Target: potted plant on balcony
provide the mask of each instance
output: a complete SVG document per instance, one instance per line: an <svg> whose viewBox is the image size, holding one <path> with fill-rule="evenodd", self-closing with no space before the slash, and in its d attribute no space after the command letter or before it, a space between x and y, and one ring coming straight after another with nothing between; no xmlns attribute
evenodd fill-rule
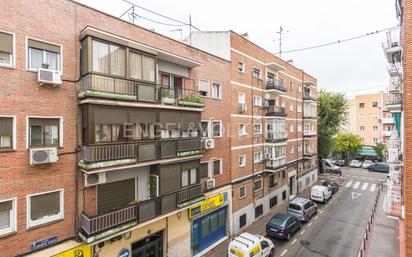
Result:
<svg viewBox="0 0 412 257"><path fill-rule="evenodd" d="M174 91L172 89L166 88L160 88L160 98L161 104L166 104L171 105L175 104L176 100L175 98Z"/></svg>
<svg viewBox="0 0 412 257"><path fill-rule="evenodd" d="M178 103L179 105L195 107L204 107L204 99L198 95L197 95L191 94L193 95L182 95L178 101Z"/></svg>

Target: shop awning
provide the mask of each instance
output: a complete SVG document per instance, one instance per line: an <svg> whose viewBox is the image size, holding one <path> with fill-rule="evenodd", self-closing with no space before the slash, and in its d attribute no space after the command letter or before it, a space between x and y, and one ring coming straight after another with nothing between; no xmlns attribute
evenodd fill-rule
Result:
<svg viewBox="0 0 412 257"><path fill-rule="evenodd" d="M366 156L374 157L378 157L378 155L374 149L372 148L374 147L368 146L361 146L363 147L359 150L358 150L357 154L359 155Z"/></svg>

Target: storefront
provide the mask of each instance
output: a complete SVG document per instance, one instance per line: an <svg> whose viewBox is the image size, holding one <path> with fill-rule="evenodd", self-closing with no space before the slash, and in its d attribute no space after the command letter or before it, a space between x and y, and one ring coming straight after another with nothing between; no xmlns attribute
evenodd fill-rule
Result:
<svg viewBox="0 0 412 257"><path fill-rule="evenodd" d="M163 231L160 231L145 238L136 242L132 243L132 257L162 257L163 255Z"/></svg>
<svg viewBox="0 0 412 257"><path fill-rule="evenodd" d="M210 247L222 240L228 235L229 228L228 223L228 193L226 192L208 198L199 204L189 209L189 216L192 220L192 224L191 228L192 234L191 240L192 250L192 256L199 256Z"/></svg>

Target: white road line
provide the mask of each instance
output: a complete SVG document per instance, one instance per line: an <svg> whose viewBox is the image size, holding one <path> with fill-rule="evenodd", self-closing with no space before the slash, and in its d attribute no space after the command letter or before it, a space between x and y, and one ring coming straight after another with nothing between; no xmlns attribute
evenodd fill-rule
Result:
<svg viewBox="0 0 412 257"><path fill-rule="evenodd" d="M304 230L299 234L302 235L305 233L305 230Z"/></svg>
<svg viewBox="0 0 412 257"><path fill-rule="evenodd" d="M364 191L365 191L368 185L369 184L365 182L362 187L361 190Z"/></svg>
<svg viewBox="0 0 412 257"><path fill-rule="evenodd" d="M281 254L280 256L283 256L287 253L288 249L285 249Z"/></svg>
<svg viewBox="0 0 412 257"><path fill-rule="evenodd" d="M376 184L372 184L370 188L370 191L373 192L374 192L376 188Z"/></svg>
<svg viewBox="0 0 412 257"><path fill-rule="evenodd" d="M297 239L294 239L291 244L292 245L296 243Z"/></svg>
<svg viewBox="0 0 412 257"><path fill-rule="evenodd" d="M360 183L360 181L358 181L354 184L353 189L357 189L359 187Z"/></svg>
<svg viewBox="0 0 412 257"><path fill-rule="evenodd" d="M311 221L308 225L309 228L312 224L312 223Z"/></svg>
<svg viewBox="0 0 412 257"><path fill-rule="evenodd" d="M315 215L314 220L317 220L318 218L318 216L316 216Z"/></svg>
<svg viewBox="0 0 412 257"><path fill-rule="evenodd" d="M352 185L353 181L351 180L344 186L347 188L348 188Z"/></svg>

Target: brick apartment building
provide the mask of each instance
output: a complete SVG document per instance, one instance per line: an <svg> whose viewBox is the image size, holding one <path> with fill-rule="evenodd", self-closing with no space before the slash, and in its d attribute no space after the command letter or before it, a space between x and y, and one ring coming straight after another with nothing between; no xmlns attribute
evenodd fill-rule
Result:
<svg viewBox="0 0 412 257"><path fill-rule="evenodd" d="M0 252L2 256L28 255L33 256L72 256L81 250L87 256L115 256L128 253L138 257L156 249L156 256L198 256L259 217L267 211L317 180L316 157L316 80L289 63L285 62L233 32L225 32L226 48L221 52L210 51L197 44L193 33L193 47L158 34L70 0L34 1L29 4L7 0L2 2L0 26Z"/></svg>
<svg viewBox="0 0 412 257"><path fill-rule="evenodd" d="M309 186L317 180L317 103L316 99L317 95L316 80L302 71L249 41L247 37L239 35L231 31L220 32L193 32L190 39L193 45L230 61L231 67L230 79L231 95L231 106L230 110L231 122L230 135L232 139L230 148L231 154L231 180L233 188L232 217L232 232L237 233L245 226L252 223L279 203L286 201L298 192Z"/></svg>

